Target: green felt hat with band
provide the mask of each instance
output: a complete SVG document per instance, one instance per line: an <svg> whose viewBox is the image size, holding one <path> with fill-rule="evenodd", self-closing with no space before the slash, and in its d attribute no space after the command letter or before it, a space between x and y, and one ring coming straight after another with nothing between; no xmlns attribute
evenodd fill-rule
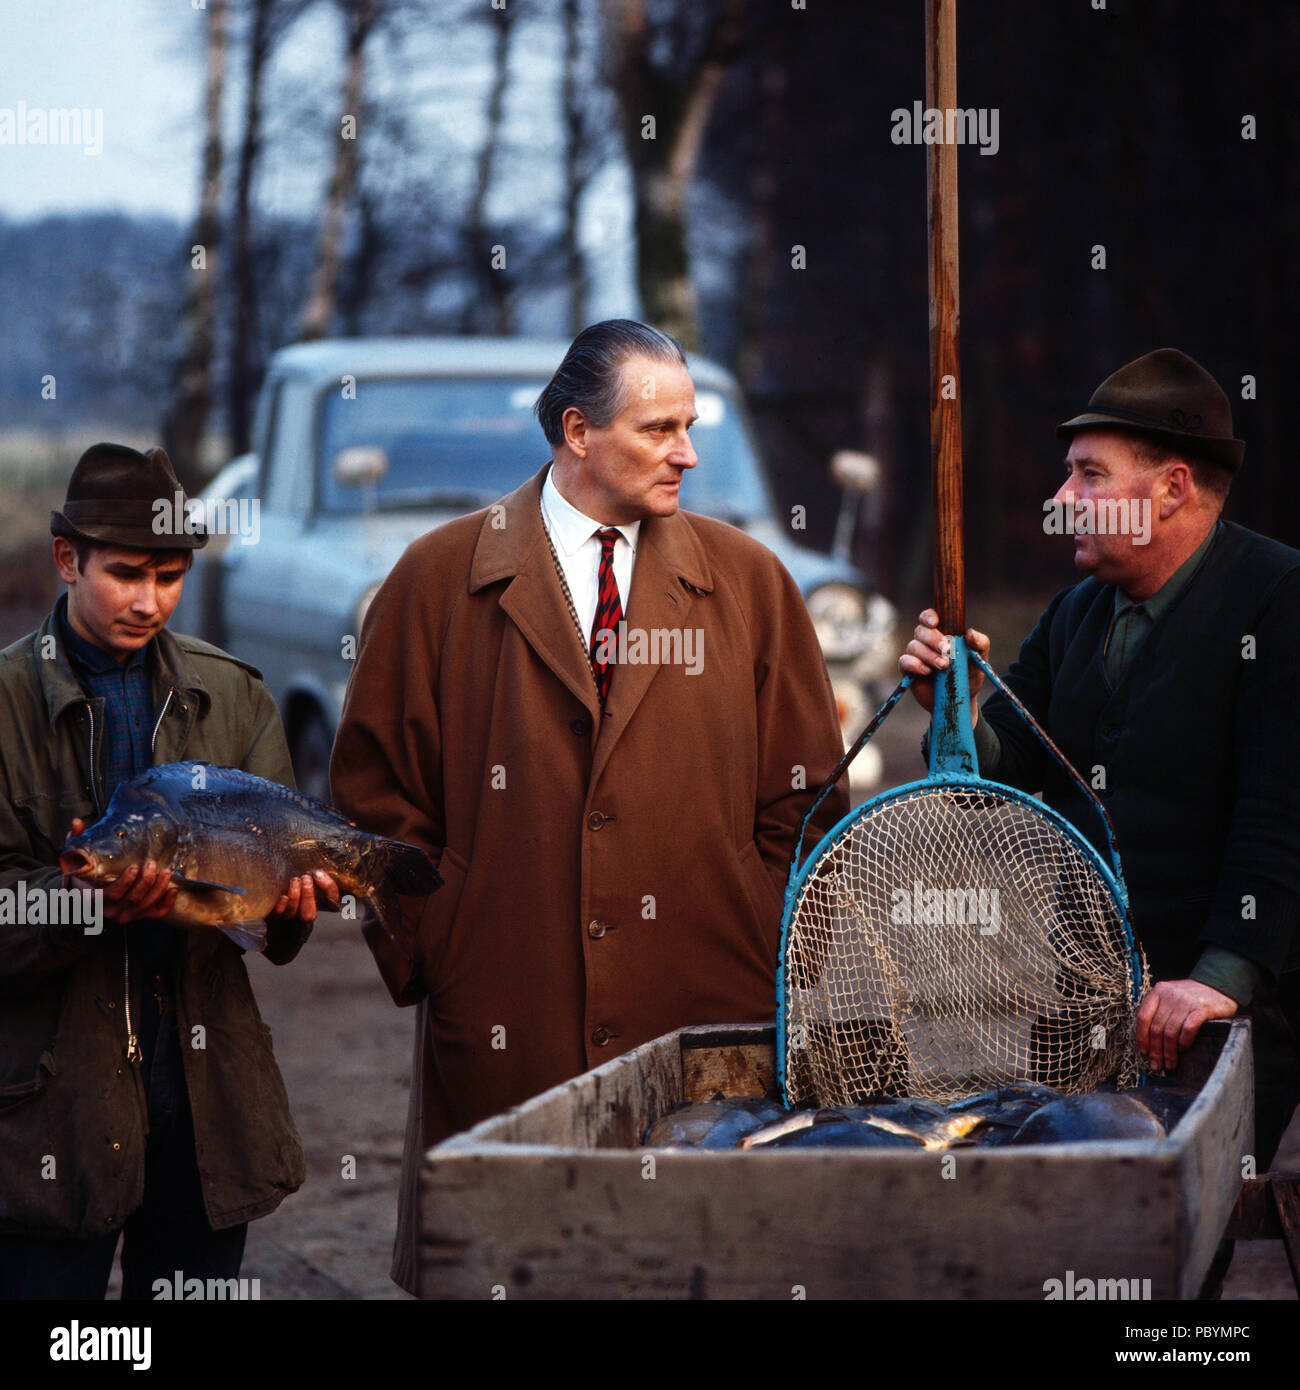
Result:
<svg viewBox="0 0 1300 1390"><path fill-rule="evenodd" d="M1090 427L1134 429L1163 439L1175 446L1183 446L1189 454L1221 466L1235 474L1241 467L1245 442L1234 437L1229 399L1212 376L1189 356L1175 349L1162 347L1127 364L1105 379L1093 394L1085 411L1058 426L1057 437L1068 438L1077 430Z"/></svg>

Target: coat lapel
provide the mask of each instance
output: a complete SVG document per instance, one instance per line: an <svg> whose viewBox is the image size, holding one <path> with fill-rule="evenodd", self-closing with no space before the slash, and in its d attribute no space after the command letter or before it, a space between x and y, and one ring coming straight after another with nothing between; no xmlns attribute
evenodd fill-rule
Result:
<svg viewBox="0 0 1300 1390"><path fill-rule="evenodd" d="M546 468L487 512L471 564L470 593L503 579L511 579L501 595L500 606L544 663L597 720L600 710L591 671L559 584L541 516L540 497Z"/></svg>
<svg viewBox="0 0 1300 1390"><path fill-rule="evenodd" d="M559 584L540 512L540 498L547 468L488 510L476 546L470 573L470 593L509 578L500 600L501 607L548 668L591 713L599 728L592 773L593 786L658 671L657 664L623 665L614 671L609 699L602 716L590 668ZM697 594L712 592L713 582L704 549L686 514L663 518L651 517L642 522L626 614L629 626L639 629L685 628Z"/></svg>
<svg viewBox="0 0 1300 1390"><path fill-rule="evenodd" d="M686 516L679 513L668 518L650 517L642 522L625 618L629 630L684 629L698 593L712 592L713 583L703 547ZM622 732L626 729L660 668L656 663L644 662L619 665L614 671L594 756L591 785L595 786Z"/></svg>

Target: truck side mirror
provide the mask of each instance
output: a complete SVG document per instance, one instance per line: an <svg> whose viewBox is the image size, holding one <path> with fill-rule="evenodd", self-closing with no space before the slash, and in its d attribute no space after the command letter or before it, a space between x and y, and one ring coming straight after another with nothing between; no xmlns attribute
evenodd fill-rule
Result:
<svg viewBox="0 0 1300 1390"><path fill-rule="evenodd" d="M360 445L343 448L334 455L333 470L336 481L343 486L358 486L376 483L385 476L388 470L388 455L381 447Z"/></svg>
<svg viewBox="0 0 1300 1390"><path fill-rule="evenodd" d="M873 455L853 450L840 450L833 455L830 466L831 477L838 486L847 492L865 494L873 490L879 485L881 473L879 462Z"/></svg>

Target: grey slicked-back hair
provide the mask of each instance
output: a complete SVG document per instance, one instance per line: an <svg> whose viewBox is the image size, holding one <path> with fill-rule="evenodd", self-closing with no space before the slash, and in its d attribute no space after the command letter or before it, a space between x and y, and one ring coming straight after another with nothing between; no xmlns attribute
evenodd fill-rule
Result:
<svg viewBox="0 0 1300 1390"><path fill-rule="evenodd" d="M548 442L555 448L565 439L562 421L565 410L576 407L597 428L606 428L626 405L620 368L629 357L642 356L667 363L686 365L684 350L678 340L648 325L628 319L611 319L588 326L575 337L558 369L539 396L533 408Z"/></svg>

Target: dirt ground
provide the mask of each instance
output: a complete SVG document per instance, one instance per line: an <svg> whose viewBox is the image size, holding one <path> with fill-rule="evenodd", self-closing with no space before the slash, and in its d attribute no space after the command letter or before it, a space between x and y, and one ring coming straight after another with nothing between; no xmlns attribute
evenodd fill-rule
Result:
<svg viewBox="0 0 1300 1390"><path fill-rule="evenodd" d="M354 923L344 921L336 914L322 914L307 946L289 966L276 967L259 958L249 968L262 1015L269 1026L307 1158L308 1182L273 1215L250 1225L244 1274L261 1276L263 1298L408 1298L388 1277L409 1084L415 1010L394 1007Z"/></svg>
<svg viewBox="0 0 1300 1390"><path fill-rule="evenodd" d="M275 1213L250 1226L243 1275L261 1280L261 1297L269 1300L406 1299L388 1277L409 1079L415 1012L393 1007L354 924L324 913L308 944L292 964L277 968L256 957L249 966L259 1004L271 1033L309 1165L306 1184ZM1296 1298L1280 1242L1241 1242L1224 1290L1225 1299ZM884 758L883 786L911 779L922 771L918 749L926 719L909 698L889 717L876 739ZM38 582L30 589L19 580L0 607L0 647L31 629L45 612L49 601ZM1277 1165L1300 1171L1300 1124L1292 1124ZM1011 615L1005 624L1012 631L1019 619Z"/></svg>

